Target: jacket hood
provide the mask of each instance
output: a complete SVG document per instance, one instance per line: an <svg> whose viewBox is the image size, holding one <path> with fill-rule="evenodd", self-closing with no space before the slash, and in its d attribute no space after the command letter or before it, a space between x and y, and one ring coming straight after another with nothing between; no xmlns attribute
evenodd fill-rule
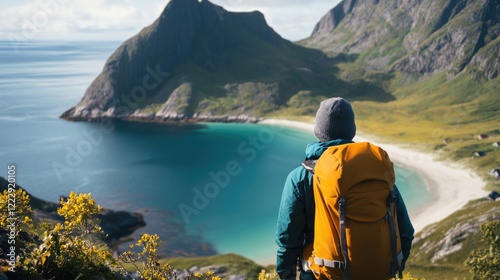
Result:
<svg viewBox="0 0 500 280"><path fill-rule="evenodd" d="M339 145L351 143L353 143L353 141L344 139L337 139L332 141L324 142L313 142L308 144L305 151L307 160L314 160L319 158L329 147Z"/></svg>

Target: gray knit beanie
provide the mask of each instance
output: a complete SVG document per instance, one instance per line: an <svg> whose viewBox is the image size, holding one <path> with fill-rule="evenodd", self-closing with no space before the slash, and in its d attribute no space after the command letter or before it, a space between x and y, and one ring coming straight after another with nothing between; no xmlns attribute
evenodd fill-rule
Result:
<svg viewBox="0 0 500 280"><path fill-rule="evenodd" d="M332 98L322 101L316 115L314 130L315 136L322 142L326 142L337 139L343 139L352 140L356 134L355 115L350 103L341 97L335 97L337 98Z"/></svg>

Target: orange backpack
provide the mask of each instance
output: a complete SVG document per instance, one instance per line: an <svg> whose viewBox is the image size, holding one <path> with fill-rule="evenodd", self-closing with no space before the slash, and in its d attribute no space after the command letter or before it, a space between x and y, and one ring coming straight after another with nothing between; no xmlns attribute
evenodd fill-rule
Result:
<svg viewBox="0 0 500 280"><path fill-rule="evenodd" d="M396 194L393 190L395 179L395 175L393 165L385 151L379 147L369 143L364 142L333 146L327 149L317 161L307 161L303 163L304 167L313 174L313 185L315 204L315 213L313 253L309 260L309 267L318 279L350 279L385 280L395 277L397 271L401 275L400 266L402 258L401 247L395 205Z"/></svg>

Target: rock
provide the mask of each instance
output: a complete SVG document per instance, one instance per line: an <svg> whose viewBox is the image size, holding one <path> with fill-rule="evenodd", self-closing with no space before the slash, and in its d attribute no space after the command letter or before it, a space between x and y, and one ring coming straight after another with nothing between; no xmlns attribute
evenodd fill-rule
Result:
<svg viewBox="0 0 500 280"><path fill-rule="evenodd" d="M231 275L226 279L231 280L247 280L248 278L244 276L238 275Z"/></svg>
<svg viewBox="0 0 500 280"><path fill-rule="evenodd" d="M500 193L496 191L492 191L492 192L489 193L491 194L488 194L487 198L491 200L496 201L498 199L500 199Z"/></svg>
<svg viewBox="0 0 500 280"><path fill-rule="evenodd" d="M193 92L193 83L184 83L176 89L175 89L161 108L156 114L155 116L165 119L182 119L192 115L190 110L190 106L192 102Z"/></svg>
<svg viewBox="0 0 500 280"><path fill-rule="evenodd" d="M477 232L479 225L475 224L463 223L465 224L458 224L453 228L449 229L446 233L444 239L439 242L438 245L440 249L436 251L434 255L431 260L432 263L435 263L440 260L445 259L449 255L462 249L463 243L469 236Z"/></svg>
<svg viewBox="0 0 500 280"><path fill-rule="evenodd" d="M204 267L203 267L200 269L199 270L200 273L204 274L208 271L210 271L214 273L214 275L218 276L223 275L228 271L228 268L226 266L220 265L212 265Z"/></svg>
<svg viewBox="0 0 500 280"><path fill-rule="evenodd" d="M245 276L237 275L230 275L228 272L228 267L225 265L212 265L203 267L196 266L192 267L188 270L185 271L175 270L177 277L177 279L186 279L190 277L188 276L192 274L199 273L205 275L207 271L209 271L213 272L213 275L219 277L223 279L242 280L245 280L249 277Z"/></svg>
<svg viewBox="0 0 500 280"><path fill-rule="evenodd" d="M324 16L321 19L316 25L312 33L311 37L314 38L321 37L325 37L329 36L346 16L351 13L355 5L360 3L356 0L348 0L341 2L336 6L332 9ZM378 2L376 1L370 1L373 2Z"/></svg>
<svg viewBox="0 0 500 280"><path fill-rule="evenodd" d="M100 225L103 230L107 235L107 242L116 241L129 236L136 230L142 227L147 226L141 213L131 213L123 211L116 211L105 209L96 216L100 221Z"/></svg>
<svg viewBox="0 0 500 280"><path fill-rule="evenodd" d="M174 269L173 272L173 276L168 280L173 280L173 279L177 280L177 279L181 280L184 279L188 279L192 273L187 270L182 270Z"/></svg>
<svg viewBox="0 0 500 280"><path fill-rule="evenodd" d="M108 237L105 241L112 247L118 246L122 239L129 237L136 229L146 226L143 215L139 213L131 213L123 211L115 211L108 209L104 209L97 217L100 221L100 225L103 230L108 236ZM33 215L34 219L48 221L62 222L64 220L56 213L59 204L38 199L27 192L30 197L30 204L33 210ZM0 192L2 192L8 188L8 182L2 177L0 177ZM24 189L20 186L17 186L17 188ZM32 237L25 236L25 238L30 238Z"/></svg>
<svg viewBox="0 0 500 280"><path fill-rule="evenodd" d="M500 42L496 39L500 33L500 2L492 0L467 1L463 0L442 1L422 0L401 1L379 0L366 1L344 0L326 14L316 26L310 38L306 40L305 45L321 49L333 54L344 53L351 54L372 53L364 58L364 62L369 69L388 69L427 76L431 76L444 71L452 78L467 68L475 69L489 80L498 76L500 67L500 59L498 55L500 48ZM401 42L394 45L395 41Z"/></svg>

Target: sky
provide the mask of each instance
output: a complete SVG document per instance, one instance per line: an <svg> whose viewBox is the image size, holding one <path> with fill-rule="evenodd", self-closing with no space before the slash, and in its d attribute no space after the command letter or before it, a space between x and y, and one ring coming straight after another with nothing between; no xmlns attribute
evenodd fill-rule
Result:
<svg viewBox="0 0 500 280"><path fill-rule="evenodd" d="M34 41L39 40L69 40L73 41L88 40L99 40L123 41L135 35L144 27L150 24L159 17L169 0L0 0L0 40ZM308 37L316 24L326 12L338 4L341 0L211 0L212 3L219 5L229 11L236 11L241 12L259 10L264 14L269 25L284 38L292 41L296 41Z"/></svg>

